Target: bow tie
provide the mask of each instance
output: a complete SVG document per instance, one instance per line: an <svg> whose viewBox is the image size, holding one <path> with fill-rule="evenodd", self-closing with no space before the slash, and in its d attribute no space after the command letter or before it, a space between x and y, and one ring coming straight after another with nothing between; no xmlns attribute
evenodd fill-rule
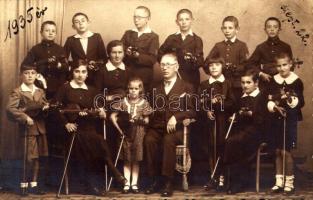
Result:
<svg viewBox="0 0 313 200"><path fill-rule="evenodd" d="M171 83L171 81L165 80L164 79L164 84L165 86L169 86Z"/></svg>

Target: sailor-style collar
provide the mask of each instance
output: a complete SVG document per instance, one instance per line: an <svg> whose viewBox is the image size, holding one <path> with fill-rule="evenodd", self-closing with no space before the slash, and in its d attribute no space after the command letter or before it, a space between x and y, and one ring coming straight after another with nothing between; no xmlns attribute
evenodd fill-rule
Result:
<svg viewBox="0 0 313 200"><path fill-rule="evenodd" d="M274 80L279 84L283 84L283 82L287 82L285 83L289 84L293 83L297 78L298 80L298 74L297 76L294 72L290 72L290 75L286 78L284 78L279 74L274 75Z"/></svg>
<svg viewBox="0 0 313 200"><path fill-rule="evenodd" d="M243 94L241 98L248 97L246 96L256 97L260 92L259 88L256 88L254 91L249 94L245 93Z"/></svg>
<svg viewBox="0 0 313 200"><path fill-rule="evenodd" d="M223 82L225 81L225 78L223 74L221 76L216 79L214 77L210 76L209 79L209 84L211 84L217 81L222 83Z"/></svg>

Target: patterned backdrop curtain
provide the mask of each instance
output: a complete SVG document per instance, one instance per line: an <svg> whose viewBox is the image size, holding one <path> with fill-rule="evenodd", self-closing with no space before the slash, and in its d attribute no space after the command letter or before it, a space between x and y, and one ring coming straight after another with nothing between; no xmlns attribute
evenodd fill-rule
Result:
<svg viewBox="0 0 313 200"><path fill-rule="evenodd" d="M7 120L5 109L8 96L12 90L20 84L19 75L19 66L29 50L33 46L41 41L40 28L42 22L48 20L52 20L56 22L57 26L57 34L56 43L61 44L65 4L65 0L57 0L53 1L43 0L0 0L0 6L1 10L0 15L1 24L0 33L0 82L0 108L1 112L0 119L0 155L2 159L12 159L20 157L20 138L18 134L16 124L15 124Z"/></svg>

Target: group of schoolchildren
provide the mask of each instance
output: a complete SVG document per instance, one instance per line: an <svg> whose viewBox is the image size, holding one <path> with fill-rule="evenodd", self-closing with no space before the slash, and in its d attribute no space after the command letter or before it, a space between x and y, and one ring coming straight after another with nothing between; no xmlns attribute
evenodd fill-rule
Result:
<svg viewBox="0 0 313 200"><path fill-rule="evenodd" d="M192 31L193 13L187 9L178 10L176 21L179 28L177 32L168 36L163 44L159 47L159 36L150 29L148 23L151 17L150 10L144 6L137 6L133 17L135 28L125 32L121 40L112 40L106 48L100 34L92 32L88 29L90 22L87 15L83 13L76 13L72 19L72 27L77 31L75 35L68 37L63 48L54 42L57 31L54 21L45 21L41 27L42 42L36 45L29 51L20 67L22 84L12 92L9 98L7 110L20 125L22 136L27 138L27 161L30 171L26 180L21 183L22 188L26 188L29 193L44 194L43 188L38 184L39 164L39 157L48 155L48 146L59 126L65 130L69 147L72 136L76 135L72 155L86 167L86 181L92 194L104 195L104 191L91 180L100 160L105 161L118 183L123 184L122 193L138 193L139 162L144 160L144 138L150 125L149 117L153 116L153 103L143 98L145 92L152 94L153 65L170 52L174 52L179 66L177 74L179 78L191 85L194 91L198 91L198 103L202 105L197 114L197 127L192 132L205 131L209 134L210 170L216 191L226 191L233 193L243 191L242 178L265 134L270 148L275 155L276 181L271 190L274 193L280 192L291 193L295 191L293 161L290 150L296 147L297 121L302 120L301 109L304 105L302 80L293 72L294 67L291 48L288 44L280 40L278 36L281 29L281 21L273 16L265 20L264 29L268 37L266 41L258 45L250 58L246 43L238 39L239 23L236 17L230 16L224 18L221 29L225 37L223 41L216 43L207 57L203 59L203 43L201 38ZM49 110L49 102L53 100L62 103L63 111L47 117L45 125L41 114L30 116L27 110L31 103L41 105L40 110ZM124 160L123 175L114 166L110 152L115 152L117 148L116 141L122 142L120 159ZM92 111L95 97L100 93L105 95L102 107ZM200 83L200 67L209 75L209 79ZM103 123L105 123L106 140L103 139ZM163 67L172 67L170 63L165 63ZM196 132L190 137L198 137ZM172 196L171 191L164 196Z"/></svg>

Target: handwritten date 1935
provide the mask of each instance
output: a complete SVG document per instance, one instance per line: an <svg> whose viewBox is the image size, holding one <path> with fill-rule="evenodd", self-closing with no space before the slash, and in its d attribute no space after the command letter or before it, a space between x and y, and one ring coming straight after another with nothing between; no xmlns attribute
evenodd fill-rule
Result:
<svg viewBox="0 0 313 200"><path fill-rule="evenodd" d="M41 9L38 7L36 7L37 10L34 18L33 13L34 7L31 7L26 10L26 16L21 15L16 19L12 20L8 20L8 23L6 36L4 42L9 38L11 39L12 37L12 31L14 35L17 35L22 28L23 30L26 26L26 23L31 23L35 17L39 18L45 14L45 11L49 8L45 7L43 8L45 9Z"/></svg>

